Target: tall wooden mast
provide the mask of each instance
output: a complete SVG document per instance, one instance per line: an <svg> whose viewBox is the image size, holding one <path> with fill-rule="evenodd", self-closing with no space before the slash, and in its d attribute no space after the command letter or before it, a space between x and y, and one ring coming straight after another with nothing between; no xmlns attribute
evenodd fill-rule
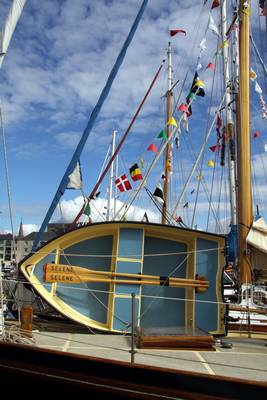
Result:
<svg viewBox="0 0 267 400"><path fill-rule="evenodd" d="M171 48L171 44L169 41L168 46L167 54L168 64L168 87L166 95L167 99L166 110L166 122L168 122L172 116L172 105L173 99L172 88L173 84L172 71L172 59ZM168 200L169 183L170 161L170 144L168 143L166 147L165 169L164 192L164 203L162 211L162 224L166 224L167 220ZM171 127L167 124L166 133L168 138L170 135L170 131Z"/></svg>
<svg viewBox="0 0 267 400"><path fill-rule="evenodd" d="M240 60L239 93L239 112L240 118L238 130L238 203L239 247L239 267L241 283L251 283L251 277L250 258L247 249L246 242L246 238L253 221L252 206L251 181L250 148L250 91L249 84L250 56L249 52L250 4L250 0L240 0L240 34L239 38Z"/></svg>

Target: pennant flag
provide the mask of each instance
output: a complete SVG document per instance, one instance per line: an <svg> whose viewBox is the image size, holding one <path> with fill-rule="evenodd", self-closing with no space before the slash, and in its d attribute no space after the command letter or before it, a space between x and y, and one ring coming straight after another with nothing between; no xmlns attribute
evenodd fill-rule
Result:
<svg viewBox="0 0 267 400"><path fill-rule="evenodd" d="M212 4L211 10L212 9L213 9L220 6L220 1L218 0L214 0Z"/></svg>
<svg viewBox="0 0 267 400"><path fill-rule="evenodd" d="M226 41L223 41L219 47L219 49L223 49L225 47L229 46L229 40L224 40Z"/></svg>
<svg viewBox="0 0 267 400"><path fill-rule="evenodd" d="M261 8L261 12L260 16L267 16L267 5L265 1L266 0L259 0L259 7Z"/></svg>
<svg viewBox="0 0 267 400"><path fill-rule="evenodd" d="M123 174L123 175L116 179L115 182L115 183L120 191L121 192L127 191L132 189L131 185L126 175L127 174Z"/></svg>
<svg viewBox="0 0 267 400"><path fill-rule="evenodd" d="M198 71L202 69L203 67L201 63L199 62L197 65L196 70Z"/></svg>
<svg viewBox="0 0 267 400"><path fill-rule="evenodd" d="M255 92L259 94L262 94L262 90L260 86L257 82L256 80L255 82Z"/></svg>
<svg viewBox="0 0 267 400"><path fill-rule="evenodd" d="M69 180L69 181L66 188L69 189L81 189L82 187L82 178L81 173L80 162L78 161L72 173L68 176Z"/></svg>
<svg viewBox="0 0 267 400"><path fill-rule="evenodd" d="M164 173L162 173L161 178L163 180L165 180L166 177Z"/></svg>
<svg viewBox="0 0 267 400"><path fill-rule="evenodd" d="M158 134L157 138L162 138L163 140L167 140L167 132L166 134L165 130L163 130Z"/></svg>
<svg viewBox="0 0 267 400"><path fill-rule="evenodd" d="M86 216L90 216L91 212L90 202L88 200L83 210L83 214L88 215Z"/></svg>
<svg viewBox="0 0 267 400"><path fill-rule="evenodd" d="M186 202L183 206L183 208L188 208L189 206L188 202Z"/></svg>
<svg viewBox="0 0 267 400"><path fill-rule="evenodd" d="M168 171L171 172L172 172L172 164L170 159L168 159L166 165Z"/></svg>
<svg viewBox="0 0 267 400"><path fill-rule="evenodd" d="M143 218L142 217L142 222L149 223L149 220L146 212L145 211Z"/></svg>
<svg viewBox="0 0 267 400"><path fill-rule="evenodd" d="M215 64L211 62L207 64L209 65L206 66L206 70L209 69L214 70L215 68Z"/></svg>
<svg viewBox="0 0 267 400"><path fill-rule="evenodd" d="M143 179L141 171L139 168L137 163L135 163L129 170L133 181L143 180L141 179Z"/></svg>
<svg viewBox="0 0 267 400"><path fill-rule="evenodd" d="M220 148L220 145L218 144L215 145L208 148L213 152L215 152L217 149L219 152Z"/></svg>
<svg viewBox="0 0 267 400"><path fill-rule="evenodd" d="M194 189L190 192L191 196L195 191L195 189Z"/></svg>
<svg viewBox="0 0 267 400"><path fill-rule="evenodd" d="M179 215L176 219L176 222L179 223L183 223L182 217L180 216Z"/></svg>
<svg viewBox="0 0 267 400"><path fill-rule="evenodd" d="M200 51L201 49L201 52L206 50L207 49L206 42L206 38L204 37L201 41L199 45Z"/></svg>
<svg viewBox="0 0 267 400"><path fill-rule="evenodd" d="M183 128L187 131L185 132L189 132L188 116L188 113L183 113ZM189 110L191 111L189 115L189 116L192 115L192 108Z"/></svg>
<svg viewBox="0 0 267 400"><path fill-rule="evenodd" d="M100 194L100 191L97 192L97 193L90 197L91 200L95 200Z"/></svg>
<svg viewBox="0 0 267 400"><path fill-rule="evenodd" d="M211 14L210 15L209 21L208 28L209 29L215 34L218 36L220 36L220 34L218 28L215 23L213 18Z"/></svg>
<svg viewBox="0 0 267 400"><path fill-rule="evenodd" d="M208 166L213 167L214 167L214 163L213 160L209 160L208 162Z"/></svg>
<svg viewBox="0 0 267 400"><path fill-rule="evenodd" d="M142 157L140 160L141 167L143 170L145 166L144 162L144 160Z"/></svg>
<svg viewBox="0 0 267 400"><path fill-rule="evenodd" d="M153 196L155 199L157 201L163 204L164 204L164 199L162 187L160 183L159 182L153 194Z"/></svg>
<svg viewBox="0 0 267 400"><path fill-rule="evenodd" d="M257 75L255 71L251 68L250 71L249 76L252 81L254 81L257 77Z"/></svg>
<svg viewBox="0 0 267 400"><path fill-rule="evenodd" d="M152 143L147 149L147 151L151 151L157 154L158 152L158 150L155 144Z"/></svg>
<svg viewBox="0 0 267 400"><path fill-rule="evenodd" d="M202 174L200 174L197 176L197 180L200 181L202 178Z"/></svg>
<svg viewBox="0 0 267 400"><path fill-rule="evenodd" d="M255 131L253 135L254 140L255 139L259 137L260 137L260 132L259 131Z"/></svg>
<svg viewBox="0 0 267 400"><path fill-rule="evenodd" d="M183 102L178 108L178 110L184 112L184 113L188 113L188 109L187 104L186 106Z"/></svg>
<svg viewBox="0 0 267 400"><path fill-rule="evenodd" d="M201 86L197 86L199 85L199 83L197 84L198 81L200 81L200 83L204 82L200 80L197 72L195 72L195 73L191 87L189 96L191 96L191 93L193 93L198 96L204 97L205 96L205 92L203 88Z"/></svg>
<svg viewBox="0 0 267 400"><path fill-rule="evenodd" d="M170 35L171 37L176 35L178 33L184 33L182 34L186 35L186 31L182 29L177 29L175 30L170 30Z"/></svg>
<svg viewBox="0 0 267 400"><path fill-rule="evenodd" d="M177 123L175 119L172 117L171 117L169 121L168 121L166 125L169 126L173 126L177 127Z"/></svg>

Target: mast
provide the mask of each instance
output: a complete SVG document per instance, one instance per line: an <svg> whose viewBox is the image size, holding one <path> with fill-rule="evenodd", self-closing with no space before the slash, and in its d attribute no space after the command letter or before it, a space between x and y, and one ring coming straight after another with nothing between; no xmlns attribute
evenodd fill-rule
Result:
<svg viewBox="0 0 267 400"><path fill-rule="evenodd" d="M251 179L250 152L250 99L249 76L250 64L249 43L250 13L250 0L240 0L240 35L239 39L240 59L239 90L239 115L240 117L238 131L238 221L239 243L239 267L241 283L251 283L251 277L250 260L246 244L246 238L253 221L252 206Z"/></svg>
<svg viewBox="0 0 267 400"><path fill-rule="evenodd" d="M167 50L168 68L168 83L166 96L167 100L166 105L166 122L168 122L172 116L172 102L173 98L172 89L173 84L172 71L172 61L171 44L169 41ZM165 171L164 173L165 177L164 182L164 202L162 212L162 224L166 224L167 220L168 200L169 180L170 158L170 144L168 143L166 147L165 166ZM166 129L167 139L170 135L170 131L171 127L167 125Z"/></svg>
<svg viewBox="0 0 267 400"><path fill-rule="evenodd" d="M226 121L226 136L228 140L229 158L229 171L230 193L231 215L231 226L237 226L237 217L236 196L235 173L235 158L234 135L234 125L233 114L231 106L231 96L232 84L230 78L230 74L229 55L228 46L223 46L223 58L224 82L226 94L225 97ZM221 18L222 34L222 38L223 44L227 39L227 0L223 0L221 6Z"/></svg>
<svg viewBox="0 0 267 400"><path fill-rule="evenodd" d="M111 163L110 171L110 175L109 192L107 208L107 213L106 220L109 221L112 219L111 210L111 206L113 194L113 189L114 171L114 162ZM111 159L114 154L115 150L115 145L116 131L114 130L112 135L111 154Z"/></svg>

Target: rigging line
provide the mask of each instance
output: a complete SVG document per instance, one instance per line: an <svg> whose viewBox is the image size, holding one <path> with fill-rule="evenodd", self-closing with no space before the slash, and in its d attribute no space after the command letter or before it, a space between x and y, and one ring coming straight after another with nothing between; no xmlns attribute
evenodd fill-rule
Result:
<svg viewBox="0 0 267 400"><path fill-rule="evenodd" d="M190 255L188 253L181 262L170 272L166 278L166 282L167 282L169 278L173 276L184 264L186 262ZM136 318L135 322L140 321L142 317L146 314L158 298L157 294L156 296L153 296L153 298L149 304L147 305L146 309L142 312L138 318ZM157 292L158 294L162 292L162 288L164 288L164 283L163 286L158 289ZM142 293L139 297L143 297ZM131 326L131 325L127 328L129 329Z"/></svg>
<svg viewBox="0 0 267 400"><path fill-rule="evenodd" d="M170 134L168 138L163 144L161 148L157 154L155 156L144 177L137 190L132 197L132 201L131 199L130 206L134 202L141 189L143 188L146 183L149 176L157 162L170 142L178 131L180 126L180 124L183 118L183 114L182 114L179 119L177 123L177 127L170 132ZM189 103L188 104L188 108L192 103L193 99L190 99ZM120 208L117 214L122 211L123 207ZM125 217L126 212L124 212L121 218Z"/></svg>
<svg viewBox="0 0 267 400"><path fill-rule="evenodd" d="M178 207L188 187L193 175L194 174L200 159L205 148L214 125L217 118L217 116L222 105L224 101L226 93L226 91L225 91L220 103L219 106L216 111L211 125L209 130L208 131L203 144L197 157L193 166L186 182L184 186L184 188L180 195L174 208L172 212L173 217L176 212Z"/></svg>
<svg viewBox="0 0 267 400"><path fill-rule="evenodd" d="M118 153L130 131L145 102L153 87L160 73L165 62L165 58L161 64L156 73L146 93L136 111L129 125L124 134L113 155L110 159L107 165L99 179L88 197L89 200L94 196L97 190L109 169L112 163L116 157ZM82 214L83 209L80 210L72 224L75 225Z"/></svg>
<svg viewBox="0 0 267 400"><path fill-rule="evenodd" d="M215 67L213 73L212 85L211 89L210 100L208 110L209 110L206 124L206 128L205 130L207 135L209 123L210 123L211 112L211 108L212 104L214 87L215 79L216 61L215 63ZM199 194L200 185L201 183L201 179L198 180L197 190L196 194L194 207L191 224L191 228L193 228L194 224L195 215L196 211ZM200 174L202 175L204 160L205 154L203 150L202 160L201 158ZM218 36L217 43L217 49L218 47L219 42L219 38ZM216 56L216 60L217 62L217 58Z"/></svg>
<svg viewBox="0 0 267 400"><path fill-rule="evenodd" d="M5 133L3 119L2 109L2 105L0 103L0 117L1 129L3 145L4 160L4 164L6 181L6 186L8 198L8 204L10 221L12 236L12 240L13 254L15 255L15 259L16 265L18 262L17 253L16 249L15 240L14 228L13 221L12 204L11 199L11 191L10 184L8 167L7 154L6 142L5 137ZM12 257L12 252L11 254L11 259Z"/></svg>
<svg viewBox="0 0 267 400"><path fill-rule="evenodd" d="M165 256L174 255L188 254L189 253L195 254L200 253L204 253L216 250L221 251L219 250L223 251L229 247L225 246L223 247L219 247L206 249L198 250L194 250L183 252L160 253L154 253L150 254L145 252L144 256L149 257ZM106 257L110 258L113 257L119 257L119 254L104 254L106 255L98 254L89 254L69 253L63 253L67 256L90 257L97 257L101 258ZM48 254L57 256L55 255L57 255L56 251L55 253L51 252L47 253L47 252L36 251L31 254L38 254L38 255L42 254L47 256ZM133 258L137 256L140 256L140 254L126 254L125 257L128 258Z"/></svg>
<svg viewBox="0 0 267 400"><path fill-rule="evenodd" d="M86 283L86 282L81 281L82 284L96 300L98 303L102 305L104 309L108 312L109 311L109 307L104 304L97 296L91 288L90 289ZM126 326L129 324L127 322L123 320L119 317L113 312L112 313L113 317L117 319L119 321ZM63 253L63 256L66 260L69 265L71 265L71 264L68 259L64 253L64 250L62 250L61 257ZM74 274L78 276L80 275L74 271ZM111 284L108 285L111 286Z"/></svg>
<svg viewBox="0 0 267 400"><path fill-rule="evenodd" d="M211 207L213 194L213 190L215 181L215 176L216 168L218 161L218 153L216 150L215 161L215 165L213 170L212 179L210 195L209 204L208 214L206 227L206 231L208 231L209 226L209 222Z"/></svg>

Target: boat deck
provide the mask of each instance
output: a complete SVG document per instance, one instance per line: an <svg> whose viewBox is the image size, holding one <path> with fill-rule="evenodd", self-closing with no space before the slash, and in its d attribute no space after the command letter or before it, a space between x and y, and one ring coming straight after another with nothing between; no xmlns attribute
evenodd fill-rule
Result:
<svg viewBox="0 0 267 400"><path fill-rule="evenodd" d="M220 340L215 344L216 351L180 350L176 349L135 349L134 363L141 364L207 374L214 375L218 375L267 382L267 335L256 335L249 339L247 334L234 333L223 339L223 343L231 343L233 348L223 348ZM38 322L34 324L33 337L36 346L44 348L88 356L104 358L111 360L131 362L131 336L97 333L91 332L87 329L70 323L66 323L51 321Z"/></svg>

